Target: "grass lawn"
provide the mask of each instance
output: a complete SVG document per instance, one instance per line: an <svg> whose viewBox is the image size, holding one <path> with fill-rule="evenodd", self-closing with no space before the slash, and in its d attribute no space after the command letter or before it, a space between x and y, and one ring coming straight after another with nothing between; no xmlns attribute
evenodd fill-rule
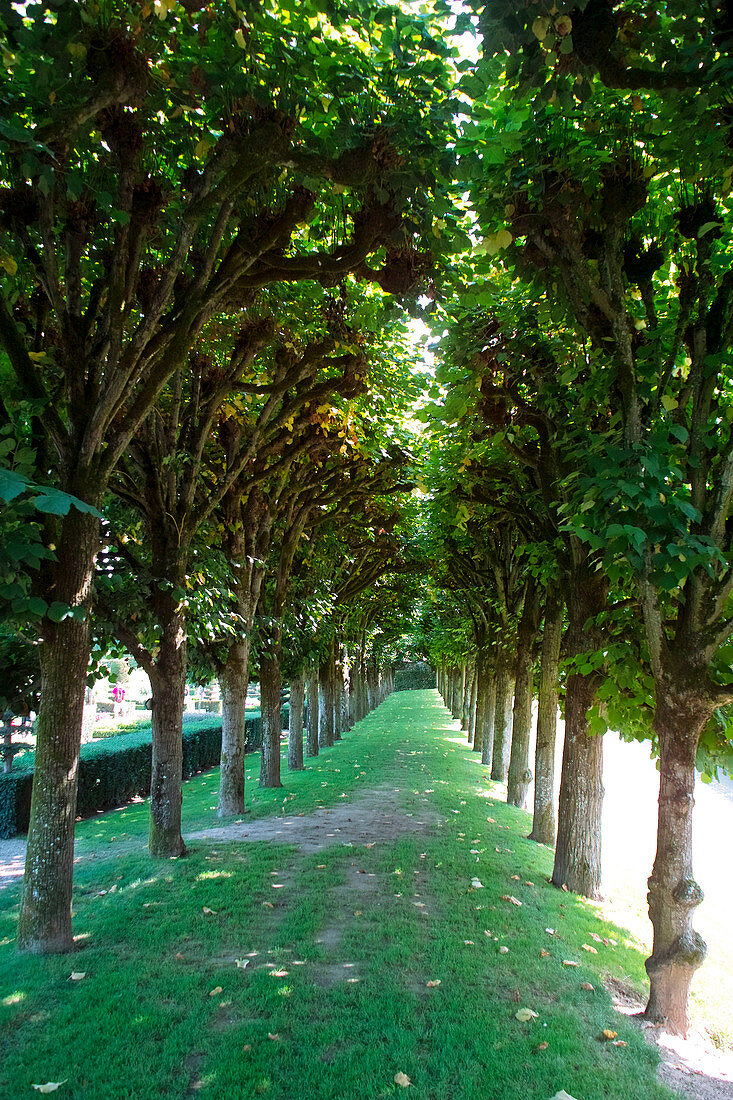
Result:
<svg viewBox="0 0 733 1100"><path fill-rule="evenodd" d="M672 1095L655 1082L656 1056L633 1027L614 1013L602 976L639 989L644 981L643 958L627 932L601 922L596 907L550 887L551 852L526 840L528 816L504 805L432 690L397 694L277 791L260 791L249 774L249 821L285 810L293 815L359 802L360 792L378 786L386 810L433 820L427 830L364 846L346 839L308 854L273 843L196 841L186 859L156 862L145 853L148 807L144 802L79 823L74 907L79 952L49 959L16 956L13 943L19 888L1 892L0 1096L32 1096L31 1084L65 1080L57 1095L93 1100L174 1097L370 1100L404 1094L419 1100L546 1100L562 1089L580 1100L652 1100ZM184 822L187 832L214 826L218 774L212 771L185 784ZM618 1032L620 1047L603 1038L604 1028ZM524 1023L515 1014L524 1007L538 1014ZM394 1083L398 1072L410 1078L409 1090Z"/></svg>

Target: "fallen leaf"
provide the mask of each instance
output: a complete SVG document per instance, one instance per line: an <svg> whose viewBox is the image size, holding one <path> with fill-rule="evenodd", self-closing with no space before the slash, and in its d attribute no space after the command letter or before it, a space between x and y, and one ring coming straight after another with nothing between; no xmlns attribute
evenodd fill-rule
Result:
<svg viewBox="0 0 733 1100"><path fill-rule="evenodd" d="M575 1098L573 1097L564 1090L562 1090L549 1100L575 1100Z"/></svg>
<svg viewBox="0 0 733 1100"><path fill-rule="evenodd" d="M213 910L207 907L203 907L203 913L209 915L216 915L216 911Z"/></svg>
<svg viewBox="0 0 733 1100"><path fill-rule="evenodd" d="M546 1041L539 1044L536 1049L538 1051L543 1051L547 1049L549 1045Z"/></svg>
<svg viewBox="0 0 733 1100"><path fill-rule="evenodd" d="M221 986L217 986L209 992L209 996L212 997L220 994L223 992L223 988Z"/></svg>
<svg viewBox="0 0 733 1100"><path fill-rule="evenodd" d="M402 1072L397 1072L394 1077L394 1082L402 1087L406 1087L411 1085L411 1081L409 1077Z"/></svg>
<svg viewBox="0 0 733 1100"><path fill-rule="evenodd" d="M464 945L475 945L474 942L475 941L468 940L464 940Z"/></svg>
<svg viewBox="0 0 733 1100"><path fill-rule="evenodd" d="M563 960L563 966L570 967L579 967L580 963L570 960Z"/></svg>
<svg viewBox="0 0 733 1100"><path fill-rule="evenodd" d="M520 881L520 876L518 875L513 875L512 874L511 879L516 881Z"/></svg>
<svg viewBox="0 0 733 1100"><path fill-rule="evenodd" d="M616 1039L618 1033L609 1029L604 1029L602 1035L603 1033L603 1037L607 1040L611 1040Z"/></svg>
<svg viewBox="0 0 733 1100"><path fill-rule="evenodd" d="M354 911L354 916L359 916L363 915L363 911L357 910L358 911Z"/></svg>
<svg viewBox="0 0 733 1100"><path fill-rule="evenodd" d="M542 950L541 948L541 957L546 957L550 956L550 952L543 948Z"/></svg>
<svg viewBox="0 0 733 1100"><path fill-rule="evenodd" d="M280 1041L281 1037L278 1033L268 1033L268 1039L269 1039L273 1041Z"/></svg>
<svg viewBox="0 0 733 1100"><path fill-rule="evenodd" d="M511 997L514 1002L519 1003L521 1002L521 996L519 990L515 989L512 993Z"/></svg>
<svg viewBox="0 0 733 1100"><path fill-rule="evenodd" d="M626 1047L627 1043L625 1041L621 1040L615 1040L610 1044L616 1047Z"/></svg>
<svg viewBox="0 0 733 1100"><path fill-rule="evenodd" d="M490 823L496 823L495 819L492 818L494 817L487 817L486 820Z"/></svg>
<svg viewBox="0 0 733 1100"><path fill-rule="evenodd" d="M44 1094L55 1092L61 1085L65 1083L67 1079L57 1082L47 1082L43 1084L32 1084L32 1088Z"/></svg>
<svg viewBox="0 0 733 1100"><path fill-rule="evenodd" d="M431 980L427 982L427 988L433 988L441 985L441 979L437 979L435 980Z"/></svg>
<svg viewBox="0 0 733 1100"><path fill-rule="evenodd" d="M370 842L372 843L366 843L365 842L364 847L369 849L374 847L375 846L375 842Z"/></svg>
<svg viewBox="0 0 733 1100"><path fill-rule="evenodd" d="M72 972L70 975L70 980L75 981L80 981L86 977L86 972Z"/></svg>
<svg viewBox="0 0 733 1100"><path fill-rule="evenodd" d="M279 977L284 977L289 975L289 971L282 969L272 971L270 976Z"/></svg>
<svg viewBox="0 0 733 1100"><path fill-rule="evenodd" d="M246 958L248 959L235 959L235 964L237 968L245 969L250 963L252 959Z"/></svg>
<svg viewBox="0 0 733 1100"><path fill-rule="evenodd" d="M181 952L177 952L174 957L179 960L183 960L184 956Z"/></svg>
<svg viewBox="0 0 733 1100"><path fill-rule="evenodd" d="M503 945L498 948L500 954L505 954L509 952L509 950L508 946Z"/></svg>
<svg viewBox="0 0 733 1100"><path fill-rule="evenodd" d="M475 889L483 888L483 885L477 877L473 877L471 881L471 886Z"/></svg>
<svg viewBox="0 0 733 1100"><path fill-rule="evenodd" d="M262 902L262 907L266 907L272 909L274 909L274 904L270 902L264 901L266 902Z"/></svg>
<svg viewBox="0 0 733 1100"><path fill-rule="evenodd" d="M502 895L500 900L504 900L518 907L521 907L523 903L518 899L513 896Z"/></svg>
<svg viewBox="0 0 733 1100"><path fill-rule="evenodd" d="M583 944L581 948L588 952L594 954L598 954L597 949L591 945L587 944Z"/></svg>
<svg viewBox="0 0 733 1100"><path fill-rule="evenodd" d="M581 987L583 990L590 991L594 991L594 986L589 982L583 982Z"/></svg>
<svg viewBox="0 0 733 1100"><path fill-rule="evenodd" d="M538 1013L529 1008L525 1007L518 1010L515 1015L516 1019L521 1022L528 1022L538 1017Z"/></svg>
<svg viewBox="0 0 733 1100"><path fill-rule="evenodd" d="M549 928L545 928L545 932L550 935L556 935L556 929L547 927Z"/></svg>
<svg viewBox="0 0 733 1100"><path fill-rule="evenodd" d="M532 887L534 886L534 883L531 881L525 881L525 886Z"/></svg>
<svg viewBox="0 0 733 1100"><path fill-rule="evenodd" d="M251 1044L244 1044L242 1048L243 1052L249 1052L253 1049L252 1048Z"/></svg>
<svg viewBox="0 0 733 1100"><path fill-rule="evenodd" d="M590 934L590 938L597 942L604 942L600 936L596 933L595 932L591 932Z"/></svg>

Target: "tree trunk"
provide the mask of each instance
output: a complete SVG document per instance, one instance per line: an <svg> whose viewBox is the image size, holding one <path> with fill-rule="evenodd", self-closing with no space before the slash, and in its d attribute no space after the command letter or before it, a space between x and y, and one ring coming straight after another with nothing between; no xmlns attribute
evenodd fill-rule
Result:
<svg viewBox="0 0 733 1100"><path fill-rule="evenodd" d="M477 691L476 714L473 743L473 751L482 752L483 742L487 727L487 715L486 710L488 703L487 691L490 674L487 652L482 648L478 648L476 657L477 673Z"/></svg>
<svg viewBox="0 0 733 1100"><path fill-rule="evenodd" d="M312 671L308 678L307 685L308 715L306 755L310 757L318 756L319 752L319 700L318 677L316 672Z"/></svg>
<svg viewBox="0 0 733 1100"><path fill-rule="evenodd" d="M466 661L463 661L461 666L460 693L460 721L462 730L467 730L468 726L467 700L470 689L470 684L468 676L468 670Z"/></svg>
<svg viewBox="0 0 733 1100"><path fill-rule="evenodd" d="M300 770L304 769L303 750L303 726L305 687L305 673L301 673L291 679L290 688L288 755L288 769L293 770Z"/></svg>
<svg viewBox="0 0 733 1100"><path fill-rule="evenodd" d="M496 674L496 697L494 739L491 780L502 782L506 780L508 767L511 735L512 707L514 685L505 659L499 658Z"/></svg>
<svg viewBox="0 0 733 1100"><path fill-rule="evenodd" d="M69 618L58 624L43 620L43 641L39 648L41 671L41 700L36 729L37 742L22 900L18 929L18 948L34 953L64 952L73 949L71 910L78 764L90 644L90 624L88 616L84 621ZM53 570L54 598L69 605L88 608L99 535L99 521L73 508L64 519Z"/></svg>
<svg viewBox="0 0 733 1100"><path fill-rule="evenodd" d="M186 633L183 605L166 591L158 605L169 608L166 614L159 614L163 631L158 655L150 672L152 691L152 757L149 850L153 857L174 857L186 853L181 831L183 747L182 742L182 723L185 695L186 667Z"/></svg>
<svg viewBox="0 0 733 1100"><path fill-rule="evenodd" d="M496 677L494 672L490 669L487 676L486 687L485 705L483 719L482 756L482 764L491 767L493 760L495 733L496 691Z"/></svg>
<svg viewBox="0 0 733 1100"><path fill-rule="evenodd" d="M343 667L336 655L336 645L332 643L330 662L331 694L333 705L333 718L334 742L342 739L341 716L341 696L343 688Z"/></svg>
<svg viewBox="0 0 733 1100"><path fill-rule="evenodd" d="M529 785L532 779L532 773L529 764L533 690L533 675L534 661L531 649L527 646L520 643L517 655L517 672L515 685L510 756L507 780L507 803L522 809L527 809Z"/></svg>
<svg viewBox="0 0 733 1100"><path fill-rule="evenodd" d="M244 813L245 797L246 702L249 672L249 638L242 637L231 646L227 655L227 661L219 676L222 699L222 739L219 798L217 813L220 818Z"/></svg>
<svg viewBox="0 0 733 1100"><path fill-rule="evenodd" d="M558 589L554 587L546 597L539 686L535 770L535 783L533 825L529 838L552 847L555 843L556 825L555 800L555 756L557 724L559 666L564 606L564 600Z"/></svg>
<svg viewBox="0 0 733 1100"><path fill-rule="evenodd" d="M478 670L475 666L471 684L471 689L469 707L468 738L468 743L472 744L475 738L477 707ZM478 654L475 659L478 661Z"/></svg>
<svg viewBox="0 0 733 1100"><path fill-rule="evenodd" d="M280 764L280 745L282 732L281 711L281 667L277 643L265 647L260 657L260 674L262 741L259 786L270 788L282 787Z"/></svg>
<svg viewBox="0 0 733 1100"><path fill-rule="evenodd" d="M649 914L654 930L652 954L645 963L650 981L650 992L645 1017L684 1037L689 1029L688 999L691 982L706 955L706 944L692 926L693 913L703 899L703 893L693 876L692 859L692 835L696 755L700 734L713 708L699 693L678 691L663 682L657 684L657 702L653 725L660 744L660 785L657 848L652 874L648 881Z"/></svg>
<svg viewBox="0 0 733 1100"><path fill-rule="evenodd" d="M330 659L326 659L320 663L319 672L319 747L329 747L334 745L334 734L333 721L334 717L330 663Z"/></svg>
<svg viewBox="0 0 733 1100"><path fill-rule="evenodd" d="M601 878L601 815L603 796L602 774L603 760L603 736L589 736L587 712L595 698L600 681L596 673L584 676L577 674L568 677L565 705L565 736L561 776L557 841L552 881L557 886L566 886L571 892L594 899L600 898Z"/></svg>

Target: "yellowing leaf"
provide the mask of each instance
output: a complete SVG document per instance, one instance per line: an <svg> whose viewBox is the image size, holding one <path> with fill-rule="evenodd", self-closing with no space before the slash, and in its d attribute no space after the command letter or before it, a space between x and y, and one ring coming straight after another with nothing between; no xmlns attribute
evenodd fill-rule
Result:
<svg viewBox="0 0 733 1100"><path fill-rule="evenodd" d="M44 1094L55 1092L61 1085L65 1083L67 1079L57 1082L47 1082L43 1084L32 1084L32 1088Z"/></svg>
<svg viewBox="0 0 733 1100"><path fill-rule="evenodd" d="M240 48L245 49L246 47L246 40L242 28L238 28L234 34L235 40Z"/></svg>
<svg viewBox="0 0 733 1100"><path fill-rule="evenodd" d="M563 960L563 966L569 967L573 967L577 968L580 964L576 962L571 960Z"/></svg>
<svg viewBox="0 0 733 1100"><path fill-rule="evenodd" d="M411 1081L409 1077L402 1072L397 1072L394 1077L394 1082L399 1085L403 1087L407 1087L411 1085Z"/></svg>
<svg viewBox="0 0 733 1100"><path fill-rule="evenodd" d="M618 1033L609 1029L604 1029L602 1034L605 1039L610 1040L616 1039Z"/></svg>
<svg viewBox="0 0 733 1100"><path fill-rule="evenodd" d="M3 268L9 275L14 276L17 271L17 263L11 255L3 249L0 249L0 268Z"/></svg>
<svg viewBox="0 0 733 1100"><path fill-rule="evenodd" d="M583 982L581 988L586 991L594 991L594 986L589 982Z"/></svg>
<svg viewBox="0 0 733 1100"><path fill-rule="evenodd" d="M426 983L428 988L433 988L441 985L441 980L437 979L435 980L431 980Z"/></svg>
<svg viewBox="0 0 733 1100"><path fill-rule="evenodd" d="M223 991L223 987L217 986L209 992L209 996L212 997L221 994Z"/></svg>
<svg viewBox="0 0 733 1100"><path fill-rule="evenodd" d="M515 1015L516 1019L521 1022L528 1022L538 1017L538 1014L532 1009L525 1007L518 1010Z"/></svg>
<svg viewBox="0 0 733 1100"><path fill-rule="evenodd" d="M583 944L582 949L590 953L594 954L598 954L597 949L591 945Z"/></svg>
<svg viewBox="0 0 733 1100"><path fill-rule="evenodd" d="M505 900L518 907L521 907L523 903L518 899L513 896L507 895L502 895L500 900Z"/></svg>
<svg viewBox="0 0 733 1100"><path fill-rule="evenodd" d="M611 1043L612 1046L617 1047L624 1047L628 1044L625 1041L621 1040L616 1040Z"/></svg>
<svg viewBox="0 0 733 1100"><path fill-rule="evenodd" d="M532 28L532 32L539 41L543 41L546 36L550 26L550 18L547 16L539 16L533 21Z"/></svg>

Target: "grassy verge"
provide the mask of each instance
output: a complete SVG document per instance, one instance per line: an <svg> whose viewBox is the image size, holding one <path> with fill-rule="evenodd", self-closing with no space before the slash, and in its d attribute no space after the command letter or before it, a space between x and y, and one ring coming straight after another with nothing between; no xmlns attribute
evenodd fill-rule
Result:
<svg viewBox="0 0 733 1100"><path fill-rule="evenodd" d="M94 1100L171 1097L376 1100L405 1093L419 1100L545 1100L563 1088L579 1100L653 1100L670 1095L655 1082L655 1058L634 1028L615 1015L601 981L604 975L633 988L643 983L643 957L624 931L602 922L595 907L549 887L550 851L526 841L527 816L502 804L475 757L466 751L433 692L396 693L376 712L277 791L260 791L249 774L250 820L283 810L296 814L355 801L361 790L379 787L395 812L436 817L427 832L360 847L344 842L309 855L273 844L197 842L186 859L156 863L143 850L148 811L145 802L80 823L74 907L80 950L72 956L46 959L17 957L12 946L19 891L1 893L0 1096L28 1097L32 1083L65 1080L57 1095ZM215 826L217 773L208 773L185 784L184 817L187 831ZM602 1039L604 1029L617 1031L623 1047ZM538 1015L523 1023L515 1015L526 1006ZM397 1072L411 1078L409 1091L394 1083Z"/></svg>

